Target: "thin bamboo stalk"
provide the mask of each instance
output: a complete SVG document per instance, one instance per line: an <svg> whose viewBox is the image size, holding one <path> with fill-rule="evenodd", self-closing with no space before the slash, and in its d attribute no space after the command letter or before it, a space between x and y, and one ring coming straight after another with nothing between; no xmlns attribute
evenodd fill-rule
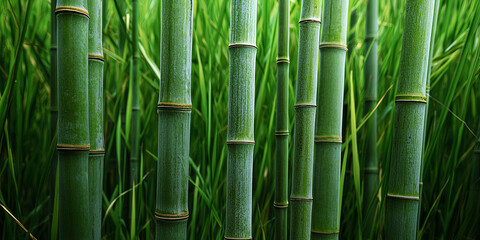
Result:
<svg viewBox="0 0 480 240"><path fill-rule="evenodd" d="M426 143L426 138L428 118L428 110L430 101L429 97L432 65L432 62L434 50L435 38L436 30L440 0L434 0L435 2L434 13L433 17L432 32L430 45L428 65L427 68L428 70L426 82L426 102L425 113L423 135L423 143L422 150L421 167L419 181L419 199L420 199L418 207L417 228L418 232L420 225L421 207L423 187L423 176L425 157L425 152L427 141Z"/></svg>
<svg viewBox="0 0 480 240"><path fill-rule="evenodd" d="M277 67L277 78L276 129L276 184L274 205L276 217L275 232L275 239L280 240L285 240L289 237L287 236L288 192L288 145L289 127L288 106L289 66L289 0L279 0L279 23L278 44Z"/></svg>
<svg viewBox="0 0 480 240"><path fill-rule="evenodd" d="M89 150L88 93L88 34L89 14L86 8L86 0L58 0L56 9L57 27L57 42L58 48L57 52L58 102L58 142L57 147L59 158L59 235L60 239L91 239L91 228L89 214L88 162Z"/></svg>
<svg viewBox="0 0 480 240"><path fill-rule="evenodd" d="M314 194L312 228L312 239L338 239L340 223L340 176L343 108L343 100L347 35L348 5L348 0L325 0L323 6L323 22L320 45L320 58L319 85L317 97L317 113L315 133L315 157Z"/></svg>
<svg viewBox="0 0 480 240"><path fill-rule="evenodd" d="M303 0L301 7L301 14L299 24L299 44L297 76L296 90L295 109L294 152L293 160L292 187L290 199L291 203L291 222L290 239L310 239L311 223L312 199L313 156L314 150L314 129L317 86L318 61L320 29L321 0Z"/></svg>
<svg viewBox="0 0 480 240"><path fill-rule="evenodd" d="M256 15L257 0L232 0L231 5L229 60L229 96L228 101L227 170L226 214L225 239L252 239L252 183L254 140L254 109L255 83L256 33Z"/></svg>
<svg viewBox="0 0 480 240"><path fill-rule="evenodd" d="M191 102L191 71L193 2L188 0L174 1L162 0L161 71L161 78L160 99L158 105L158 145L157 180L156 217L157 221L156 228L156 239L186 239L187 235L188 207L188 179L189 161Z"/></svg>
<svg viewBox="0 0 480 240"><path fill-rule="evenodd" d="M385 231L387 239L412 239L416 237L419 196L419 180L423 141L423 134L426 103L426 82L428 71L428 65L429 47L431 40L434 6L434 0L407 0L401 58L400 60L399 79L395 101L395 109L392 158L390 162L390 167L386 205L386 216Z"/></svg>
<svg viewBox="0 0 480 240"><path fill-rule="evenodd" d="M130 180L131 188L135 183L139 183L138 174L138 159L139 153L140 135L140 116L139 93L139 79L138 75L139 67L139 57L140 59L138 48L138 0L132 0L132 66L132 71L131 75L132 83L132 115L131 126L132 124L130 143L131 147L130 158Z"/></svg>
<svg viewBox="0 0 480 240"><path fill-rule="evenodd" d="M101 239L101 230L103 176L105 150L104 149L104 124L103 117L104 113L103 108L103 73L104 63L102 37L102 0L88 0L88 7L90 16L88 40L88 73L89 79L88 83L89 111L89 122L90 148L88 171L90 206L90 223L92 235L90 239Z"/></svg>
<svg viewBox="0 0 480 240"><path fill-rule="evenodd" d="M375 111L366 124L365 162L364 177L363 209L365 232L365 236L369 238L374 225L375 214L378 203L377 193L379 180L379 175L377 151L377 114ZM377 88L378 82L377 78L378 72L377 38L378 26L378 0L368 0L367 3L365 49L366 60L365 61L365 112L367 113L374 109L377 103Z"/></svg>

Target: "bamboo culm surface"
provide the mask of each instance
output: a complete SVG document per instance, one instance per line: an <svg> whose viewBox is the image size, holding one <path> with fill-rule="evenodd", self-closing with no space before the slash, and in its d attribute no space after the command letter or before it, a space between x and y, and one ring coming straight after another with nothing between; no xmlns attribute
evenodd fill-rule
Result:
<svg viewBox="0 0 480 240"><path fill-rule="evenodd" d="M57 147L59 159L59 239L90 239L92 235L89 214L88 161L90 147L89 132L88 109L88 34L89 14L86 8L87 0L58 0L56 8L57 28L57 53L58 103L58 138Z"/></svg>
<svg viewBox="0 0 480 240"><path fill-rule="evenodd" d="M102 0L88 0L88 8L90 16L88 39L88 71L89 123L90 148L88 168L89 193L90 209L90 223L92 235L90 239L101 240L102 211L103 175L105 150L104 147L104 121L103 117L104 113L103 108L103 73L104 63L102 37Z"/></svg>
<svg viewBox="0 0 480 240"><path fill-rule="evenodd" d="M401 58L400 63L398 85L395 100L395 110L392 155L388 179L388 188L386 200L386 210L385 235L387 239L415 239L416 235L419 198L419 180L423 141L423 135L426 101L425 97L429 50L434 10L434 0L407 0Z"/></svg>
<svg viewBox="0 0 480 240"><path fill-rule="evenodd" d="M321 0L303 0L301 7L301 13L299 23L299 45L295 105L294 155L293 156L293 162L292 183L290 199L291 208L290 235L290 239L310 239L312 203L312 186L314 143L314 127L316 103L317 83L318 63L321 5Z"/></svg>
<svg viewBox="0 0 480 240"><path fill-rule="evenodd" d="M225 239L252 239L252 183L254 140L254 110L255 82L256 34L257 0L231 0L231 7L229 57L229 80L228 115L227 152L227 178Z"/></svg>
<svg viewBox="0 0 480 240"><path fill-rule="evenodd" d="M156 239L187 239L188 203L188 182L190 139L191 97L191 70L193 2L189 0L170 1L163 0L161 4L162 13L161 36L161 83L158 106L158 152L156 209L155 214L156 220Z"/></svg>
<svg viewBox="0 0 480 240"><path fill-rule="evenodd" d="M347 48L346 41L347 36L348 0L324 0L323 8L322 29L320 45L319 81L317 99L317 115L315 127L315 169L313 194L312 239L338 239L339 235L340 220L339 220L341 148L342 140L342 126L345 66L345 61Z"/></svg>
<svg viewBox="0 0 480 240"><path fill-rule="evenodd" d="M366 137L365 149L364 160L365 158L364 179L363 208L365 222L364 223L365 229L364 233L367 238L371 237L370 233L374 225L375 214L378 203L377 193L379 180L379 175L377 151L377 113L375 111L366 124L366 129L365 133ZM378 82L377 78L378 72L378 55L377 51L378 41L378 0L368 0L367 3L365 49L365 54L366 58L365 63L365 113L372 111L375 107L377 103L377 88Z"/></svg>
<svg viewBox="0 0 480 240"><path fill-rule="evenodd" d="M130 144L131 148L130 155L130 187L133 187L133 183L139 183L138 174L138 165L140 138L140 116L139 93L139 77L138 73L139 69L139 57L140 59L138 48L138 0L132 0L132 65L131 78L132 102L131 131Z"/></svg>
<svg viewBox="0 0 480 240"><path fill-rule="evenodd" d="M287 240L288 216L288 145L289 127L288 106L289 68L289 0L279 0L279 21L277 67L277 82L276 115L276 131L275 135L276 139L276 183L274 204L275 210L275 239L280 240Z"/></svg>

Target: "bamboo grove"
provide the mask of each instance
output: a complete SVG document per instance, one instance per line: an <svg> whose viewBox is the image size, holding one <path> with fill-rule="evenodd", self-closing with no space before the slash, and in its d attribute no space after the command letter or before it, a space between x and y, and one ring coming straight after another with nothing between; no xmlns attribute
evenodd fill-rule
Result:
<svg viewBox="0 0 480 240"><path fill-rule="evenodd" d="M302 0L298 1L216 0L55 0L43 1L22 0L0 2L0 55L0 213L0 239L314 239L478 239L480 219L480 111L480 2L444 0Z"/></svg>

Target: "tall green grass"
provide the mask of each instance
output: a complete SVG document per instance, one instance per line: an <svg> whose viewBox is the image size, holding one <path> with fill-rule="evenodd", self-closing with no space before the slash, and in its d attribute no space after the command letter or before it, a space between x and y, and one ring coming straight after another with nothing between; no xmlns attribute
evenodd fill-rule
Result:
<svg viewBox="0 0 480 240"><path fill-rule="evenodd" d="M474 159L474 150L480 124L479 108L480 2L472 0L463 1L441 0L433 56L430 101L426 134L424 183L419 235L426 239L479 238L479 232L474 231L480 217L474 203L480 169ZM0 202L38 239L55 239L57 212L50 212L50 202L56 198L49 189L52 172L50 166L57 138L50 139L50 88L49 81L50 5L48 1L6 0L0 2L0 120ZM152 239L154 235L154 203L155 199L157 140L156 108L159 87L160 28L159 1L138 0L140 54L139 69L140 93L139 97L140 123L139 182L133 192L127 179L132 108L129 88L131 44L118 45L122 27L127 34L126 41L131 42L131 1L124 1L125 11L120 11L121 0L108 0L104 19L105 89L105 114L106 148L103 203L102 235L104 239ZM189 200L190 218L188 228L189 239L220 239L224 236L226 180L226 137L227 133L229 1L197 0L194 5L192 72L192 110ZM254 239L274 239L274 187L276 74L278 3L274 1L258 1L257 16L257 46L255 94L255 148L254 153L252 222ZM370 114L364 114L365 15L366 0L351 0L349 9L357 18L348 28L350 48L346 66L341 187L342 191L340 236L344 239L358 238L362 224L361 214L363 187L363 159L365 140L362 130ZM378 151L380 172L378 217L374 219L374 239L382 234L387 175L392 146L394 97L398 75L405 8L405 0L379 1L378 62L378 104L376 108L378 127ZM290 1L290 66L298 66L298 24L301 1ZM0 239L26 239L29 235L6 213L0 213ZM290 132L293 137L296 67L291 67L289 79ZM125 221L126 204L130 193L135 196L133 226ZM125 128L121 128L121 111L125 107ZM126 154L122 154L120 148L124 143ZM292 147L290 143L289 150L291 168Z"/></svg>

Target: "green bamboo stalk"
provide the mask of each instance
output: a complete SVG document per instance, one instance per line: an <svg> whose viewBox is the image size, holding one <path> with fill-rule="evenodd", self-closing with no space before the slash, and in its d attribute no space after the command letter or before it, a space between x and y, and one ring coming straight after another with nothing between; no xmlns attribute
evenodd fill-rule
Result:
<svg viewBox="0 0 480 240"><path fill-rule="evenodd" d="M88 34L89 14L86 8L86 0L58 0L56 9L57 25L57 48L58 105L58 142L57 147L59 158L59 235L60 239L90 239L92 235L89 214L88 162L90 146L89 141L88 100Z"/></svg>
<svg viewBox="0 0 480 240"><path fill-rule="evenodd" d="M399 79L395 101L395 109L392 157L390 161L390 167L386 205L386 216L385 231L387 239L412 239L416 237L419 196L419 178L422 153L424 121L426 105L426 82L428 71L428 64L429 46L431 42L432 27L434 10L434 0L407 0L401 58L400 60Z"/></svg>
<svg viewBox="0 0 480 240"><path fill-rule="evenodd" d="M366 124L366 131L365 158L363 203L365 234L369 238L374 225L375 214L378 203L377 193L379 180L379 174L377 152L377 114L375 111ZM374 109L377 103L377 86L378 62L377 47L378 43L377 39L378 25L378 0L368 0L367 3L365 49L366 58L365 63L365 114Z"/></svg>
<svg viewBox="0 0 480 240"><path fill-rule="evenodd" d="M318 61L320 29L321 0L303 0L301 7L301 14L299 24L299 44L297 76L296 90L295 109L294 152L293 160L292 187L290 199L291 203L291 222L290 239L310 239L312 203L312 186L313 164L314 142L314 129L317 86Z"/></svg>
<svg viewBox="0 0 480 240"><path fill-rule="evenodd" d="M161 84L158 108L158 145L157 182L156 210L155 215L157 220L156 229L156 239L186 239L187 235L188 207L188 182L190 135L191 101L191 71L193 3L191 0L176 1L162 0L161 71Z"/></svg>
<svg viewBox="0 0 480 240"><path fill-rule="evenodd" d="M323 7L323 22L320 45L320 65L317 101L317 113L315 133L315 157L314 194L312 228L312 239L338 239L340 223L340 174L341 156L343 100L345 69L345 62L347 45L348 0L325 0Z"/></svg>
<svg viewBox="0 0 480 240"><path fill-rule="evenodd" d="M138 80L139 58L140 58L138 48L138 1L136 0L132 0L132 65L132 71L131 75L132 83L132 115L131 126L132 124L130 143L131 147L130 158L130 182L131 186L139 182L138 175L138 158L139 154L140 130L140 116L139 93L139 78Z"/></svg>
<svg viewBox="0 0 480 240"><path fill-rule="evenodd" d="M227 149L228 153L227 162L226 220L225 233L225 239L252 239L252 183L254 140L254 110L255 82L256 34L257 0L232 0L231 5L229 58L229 87Z"/></svg>
<svg viewBox="0 0 480 240"><path fill-rule="evenodd" d="M88 0L88 7L90 16L88 40L88 75L89 79L88 83L89 111L89 122L90 148L88 171L90 206L90 224L92 231L91 239L101 239L101 228L103 181L104 155L105 157L104 144L103 97L103 71L104 63L102 37L102 0Z"/></svg>
<svg viewBox="0 0 480 240"><path fill-rule="evenodd" d="M289 237L287 236L288 192L288 145L289 127L288 106L289 66L289 0L279 0L279 24L278 43L277 66L277 75L276 122L276 182L274 206L276 208L275 213L276 217L275 224L275 239L280 240L285 240Z"/></svg>
<svg viewBox="0 0 480 240"><path fill-rule="evenodd" d="M423 137L423 145L422 150L421 167L419 181L419 199L417 221L417 232L420 227L421 205L422 196L423 188L423 176L425 157L425 151L427 142L426 141L427 126L428 118L428 110L430 101L429 96L432 65L433 56L436 30L440 0L434 0L435 2L434 13L433 17L432 32L430 45L428 65L427 68L426 91L426 102L424 122Z"/></svg>

